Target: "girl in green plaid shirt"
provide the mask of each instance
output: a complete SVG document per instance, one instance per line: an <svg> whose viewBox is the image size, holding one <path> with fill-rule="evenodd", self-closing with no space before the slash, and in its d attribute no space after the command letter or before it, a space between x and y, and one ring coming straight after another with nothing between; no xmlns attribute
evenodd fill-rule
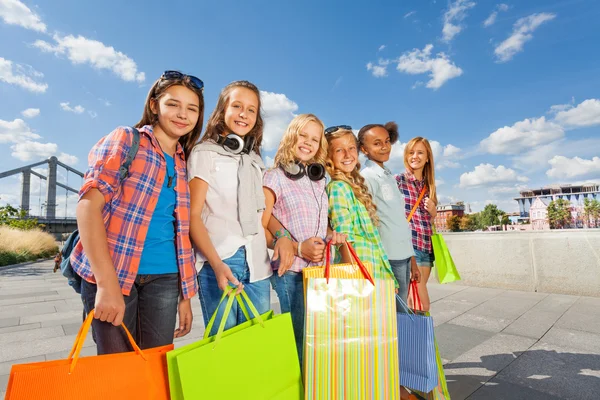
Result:
<svg viewBox="0 0 600 400"><path fill-rule="evenodd" d="M329 222L333 230L347 235L347 241L351 243L361 261L371 263L376 278L390 278L395 280L386 254L383 248L377 227L379 220L376 207L363 178L360 174L360 164L358 160L358 142L349 125L329 127L325 131L328 144L328 159L326 163L326 168L332 180L327 186L329 205ZM336 262L351 262L350 254L346 246L342 246L341 255L336 256Z"/></svg>

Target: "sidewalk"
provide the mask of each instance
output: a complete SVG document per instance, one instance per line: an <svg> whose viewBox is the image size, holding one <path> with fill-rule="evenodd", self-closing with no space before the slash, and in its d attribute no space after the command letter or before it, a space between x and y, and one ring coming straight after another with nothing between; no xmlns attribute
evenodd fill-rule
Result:
<svg viewBox="0 0 600 400"><path fill-rule="evenodd" d="M430 284L432 312L436 326L436 335L445 367L452 400L507 399L549 400L560 399L600 399L600 298L569 296L450 285ZM81 323L81 301L59 273L52 274L53 261L45 261L16 267L0 267L0 394L4 397L11 364L66 358ZM193 303L195 320L192 332L186 337L176 341L177 347L197 340L204 333L199 301L195 299ZM96 352L93 342L89 336L81 355L92 355ZM273 310L279 311L277 296L272 292Z"/></svg>

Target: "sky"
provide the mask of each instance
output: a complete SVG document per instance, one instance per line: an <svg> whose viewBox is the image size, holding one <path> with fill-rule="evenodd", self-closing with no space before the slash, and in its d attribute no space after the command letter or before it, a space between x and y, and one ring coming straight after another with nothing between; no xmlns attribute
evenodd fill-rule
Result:
<svg viewBox="0 0 600 400"><path fill-rule="evenodd" d="M140 119L148 89L163 71L175 69L198 77L205 82L205 116L210 115L221 89L233 80L250 80L260 88L266 127L262 155L270 163L286 126L295 115L314 112L327 125L349 124L356 130L369 123L398 122L401 142L394 146L389 166L395 174L403 171L403 145L416 135L428 138L432 144L440 204L463 200L476 212L491 202L507 212L519 210L515 199L520 190L554 184L600 182L600 33L600 2L593 0L537 0L500 2L484 0L320 1L147 1L0 0L0 172L24 166L52 156L81 171L85 171L88 150L102 137L118 126L135 124ZM0 179L0 204L20 204L20 176ZM32 176L31 214L43 212L45 182ZM73 215L77 196L58 188L57 216ZM59 181L77 189L81 183L80 178L59 169Z"/></svg>

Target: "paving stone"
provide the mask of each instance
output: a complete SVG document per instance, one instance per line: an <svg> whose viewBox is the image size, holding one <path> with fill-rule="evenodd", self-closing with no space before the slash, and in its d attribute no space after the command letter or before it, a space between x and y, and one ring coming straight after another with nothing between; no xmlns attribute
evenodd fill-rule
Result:
<svg viewBox="0 0 600 400"><path fill-rule="evenodd" d="M540 343L544 343L586 351L591 353L600 354L600 334L593 333L576 330L554 327L550 331L540 339Z"/></svg>
<svg viewBox="0 0 600 400"><path fill-rule="evenodd" d="M14 317L12 318L1 318L0 321L0 328L9 327L14 326L19 324L20 317Z"/></svg>
<svg viewBox="0 0 600 400"><path fill-rule="evenodd" d="M594 317L600 315L600 298L585 298L581 297L573 305L560 319L556 324L557 327L578 330L600 334L600 317Z"/></svg>
<svg viewBox="0 0 600 400"><path fill-rule="evenodd" d="M447 297L461 291L468 289L470 287L457 284L440 284L436 282L430 280L427 285L431 303L433 304L437 301Z"/></svg>
<svg viewBox="0 0 600 400"><path fill-rule="evenodd" d="M9 376L8 374L4 375L0 375L0 390L4 391L7 388Z"/></svg>
<svg viewBox="0 0 600 400"><path fill-rule="evenodd" d="M26 331L27 330L40 328L41 327L41 323L34 323L30 324L22 325L18 325L2 328L0 328L0 334L12 332Z"/></svg>
<svg viewBox="0 0 600 400"><path fill-rule="evenodd" d="M45 361L46 359L45 355L39 355L41 356L36 356L23 359L13 360L14 361L0 363L0 375L9 374L12 366L14 364L20 364L38 362Z"/></svg>
<svg viewBox="0 0 600 400"><path fill-rule="evenodd" d="M51 304L39 303L35 303L31 304L26 304L3 306L0 307L0 314L4 317L24 317L37 315L42 314L53 313L56 311L55 307Z"/></svg>
<svg viewBox="0 0 600 400"><path fill-rule="evenodd" d="M14 332L4 333L0 334L0 346L6 346L16 342L28 342L34 340L50 338L64 336L64 332L61 326L56 327L43 328L27 330L18 332Z"/></svg>
<svg viewBox="0 0 600 400"><path fill-rule="evenodd" d="M600 374L600 354L592 354L588 352L541 343L534 346L498 375L498 379L529 388L562 399L597 399L600 389L600 379L599 375L581 373L584 371L593 371Z"/></svg>
<svg viewBox="0 0 600 400"><path fill-rule="evenodd" d="M511 334L530 337L538 339L547 333L563 314L560 312L539 311L532 309L524 314L504 329L503 333Z"/></svg>
<svg viewBox="0 0 600 400"><path fill-rule="evenodd" d="M80 357L96 356L97 354L96 346L91 338L85 342L87 343L90 342L93 344L91 346L83 347L80 353ZM70 348L67 350L65 350L48 354L46 354L46 361L66 359L70 353L71 349Z"/></svg>
<svg viewBox="0 0 600 400"><path fill-rule="evenodd" d="M558 397L524 386L515 384L501 379L494 378L486 383L474 393L466 399L471 400L552 400L562 400L565 398ZM453 395L451 399L456 399Z"/></svg>
<svg viewBox="0 0 600 400"><path fill-rule="evenodd" d="M0 295L0 300L9 299L28 297L46 296L57 295L58 293L57 291L31 292L25 292L18 290L11 290L10 293L4 289Z"/></svg>
<svg viewBox="0 0 600 400"><path fill-rule="evenodd" d="M15 298L0 300L0 306L4 306L11 305L31 303L51 301L52 300L62 300L62 296L58 295L52 295L48 296L43 296L23 297Z"/></svg>
<svg viewBox="0 0 600 400"><path fill-rule="evenodd" d="M477 315L488 316L503 319L515 320L537 304L545 297L548 295L544 294L517 292L507 292L509 293L504 293L470 310L469 313Z"/></svg>
<svg viewBox="0 0 600 400"><path fill-rule="evenodd" d="M511 325L512 320L471 314L467 312L449 321L452 324L459 325L478 329L497 333L503 331L510 323Z"/></svg>
<svg viewBox="0 0 600 400"><path fill-rule="evenodd" d="M461 355L494 336L492 332L446 323L436 327L435 332L436 339L439 347L441 357L450 360L454 360Z"/></svg>
<svg viewBox="0 0 600 400"><path fill-rule="evenodd" d="M438 326L451 320L461 315L476 306L476 304L466 301L459 301L451 299L451 295L432 304L430 313L434 321L434 326Z"/></svg>
<svg viewBox="0 0 600 400"><path fill-rule="evenodd" d="M70 336L65 336L42 339L25 342L15 342L8 346L0 346L0 362L4 362L19 359L48 354L59 351L70 350L72 347L75 339L75 335L68 335ZM93 345L93 340L88 340L83 346L88 346Z"/></svg>
<svg viewBox="0 0 600 400"><path fill-rule="evenodd" d="M43 326L51 326L54 321L54 325L61 325L67 321L72 322L73 319L81 321L82 315L82 310L71 310L73 311L59 312L53 312L48 314L23 317L21 319L21 324L26 324L30 323L41 322Z"/></svg>
<svg viewBox="0 0 600 400"><path fill-rule="evenodd" d="M462 302L467 302L476 305L480 304L486 301L496 297L507 291L503 289L482 288L478 287L469 287L469 288L456 293L447 297L444 299Z"/></svg>

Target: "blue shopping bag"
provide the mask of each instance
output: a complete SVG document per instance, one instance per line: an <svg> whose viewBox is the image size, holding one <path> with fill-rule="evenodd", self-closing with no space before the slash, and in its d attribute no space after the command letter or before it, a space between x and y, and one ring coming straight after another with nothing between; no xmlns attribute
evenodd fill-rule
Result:
<svg viewBox="0 0 600 400"><path fill-rule="evenodd" d="M438 386L438 366L436 360L436 351L433 319L422 312L409 309L404 300L397 296L398 301L403 305L405 312L397 312L398 346L400 365L400 384L407 388L427 393ZM414 288L411 281L412 294L416 297L414 304L417 305L418 294L416 294L416 281Z"/></svg>

